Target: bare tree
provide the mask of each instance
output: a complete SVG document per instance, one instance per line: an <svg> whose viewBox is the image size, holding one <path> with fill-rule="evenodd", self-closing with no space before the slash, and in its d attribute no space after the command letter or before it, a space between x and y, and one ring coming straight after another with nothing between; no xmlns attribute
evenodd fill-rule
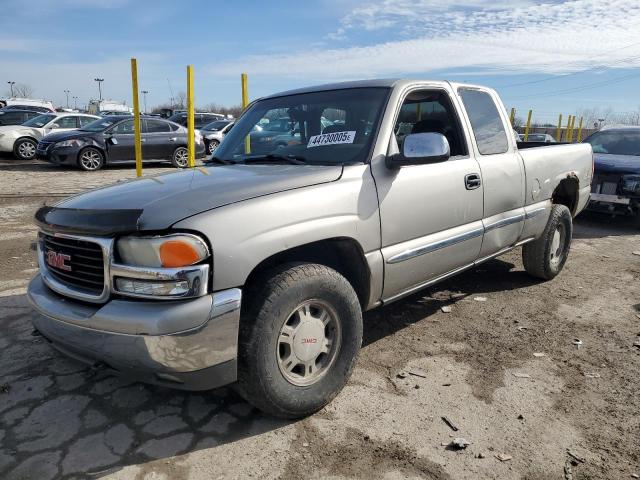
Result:
<svg viewBox="0 0 640 480"><path fill-rule="evenodd" d="M13 85L13 91L14 97L25 98L31 98L34 93L34 89L30 85L26 84L17 83Z"/></svg>
<svg viewBox="0 0 640 480"><path fill-rule="evenodd" d="M176 94L174 101L174 105L173 108L176 109L184 109L186 106L186 93L183 91L181 91Z"/></svg>

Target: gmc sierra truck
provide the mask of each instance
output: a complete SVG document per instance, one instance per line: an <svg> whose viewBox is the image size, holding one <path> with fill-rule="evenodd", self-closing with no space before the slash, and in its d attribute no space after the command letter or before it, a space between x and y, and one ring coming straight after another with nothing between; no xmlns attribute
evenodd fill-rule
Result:
<svg viewBox="0 0 640 480"><path fill-rule="evenodd" d="M489 88L438 81L375 80L326 85L280 93L253 101L204 167L135 180L81 194L37 211L39 271L28 287L35 328L62 352L94 366L151 383L190 390L205 390L232 383L248 402L275 416L294 418L311 414L326 405L345 385L353 369L362 342L362 312L397 300L520 246L526 271L543 280L553 279L566 263L572 236L572 220L588 203L593 164L590 144L544 146L518 144L499 96ZM290 123L290 137L284 145L249 138L255 126L286 118Z"/></svg>

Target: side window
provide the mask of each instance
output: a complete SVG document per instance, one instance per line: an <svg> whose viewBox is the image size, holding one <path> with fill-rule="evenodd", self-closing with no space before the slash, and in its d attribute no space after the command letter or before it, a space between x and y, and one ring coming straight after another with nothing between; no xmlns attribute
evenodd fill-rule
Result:
<svg viewBox="0 0 640 480"><path fill-rule="evenodd" d="M449 144L451 156L467 156L467 149L460 125L459 119L448 94L444 91L438 90L420 90L409 93L402 104L394 129L398 145L401 150L404 139L408 134L425 133L439 133L445 136Z"/></svg>
<svg viewBox="0 0 640 480"><path fill-rule="evenodd" d="M134 129L133 120L126 120L116 125L111 131L111 133L116 134L132 134L134 133Z"/></svg>
<svg viewBox="0 0 640 480"><path fill-rule="evenodd" d="M146 120L146 133L166 133L170 132L170 128L168 124L164 122L156 120Z"/></svg>
<svg viewBox="0 0 640 480"><path fill-rule="evenodd" d="M77 121L77 117L75 116L64 116L66 117L61 117L56 119L53 123L54 123L58 124L59 128L64 129L73 129L78 128Z"/></svg>
<svg viewBox="0 0 640 480"><path fill-rule="evenodd" d="M80 126L82 127L96 120L95 118L87 117L79 117Z"/></svg>
<svg viewBox="0 0 640 480"><path fill-rule="evenodd" d="M472 128L480 154L487 155L505 153L508 149L508 142L507 137L502 120L494 101L488 93L476 90L466 89L460 89L459 91L471 123Z"/></svg>

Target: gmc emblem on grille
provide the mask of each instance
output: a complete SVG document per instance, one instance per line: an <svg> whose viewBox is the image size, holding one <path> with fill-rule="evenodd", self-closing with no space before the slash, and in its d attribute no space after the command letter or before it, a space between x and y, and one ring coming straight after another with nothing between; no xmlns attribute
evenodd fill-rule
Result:
<svg viewBox="0 0 640 480"><path fill-rule="evenodd" d="M46 261L49 266L63 270L68 271L72 271L71 267L65 262L70 261L71 257L70 255L59 253L52 250L47 250L45 256Z"/></svg>

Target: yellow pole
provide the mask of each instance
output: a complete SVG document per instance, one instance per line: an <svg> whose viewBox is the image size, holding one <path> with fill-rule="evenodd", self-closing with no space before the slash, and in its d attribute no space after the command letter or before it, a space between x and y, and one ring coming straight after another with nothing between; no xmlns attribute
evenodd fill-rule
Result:
<svg viewBox="0 0 640 480"><path fill-rule="evenodd" d="M195 167L195 139L194 116L194 98L193 75L193 66L188 64L187 69L187 116L188 138L187 144L188 152L188 164L191 168Z"/></svg>
<svg viewBox="0 0 640 480"><path fill-rule="evenodd" d="M528 140L528 139L531 123L532 114L532 110L529 110L528 115L527 122L525 127L524 140L526 143Z"/></svg>
<svg viewBox="0 0 640 480"><path fill-rule="evenodd" d="M577 137L577 141L579 144L582 140L583 119L583 117L580 117L578 130Z"/></svg>
<svg viewBox="0 0 640 480"><path fill-rule="evenodd" d="M249 103L247 74L242 72L241 77L242 101L242 105L243 111L247 107ZM251 149L250 134L245 137L245 154L251 154Z"/></svg>
<svg viewBox="0 0 640 480"><path fill-rule="evenodd" d="M571 115L569 119L567 137L568 142L571 143L573 142L573 126L574 124L575 116Z"/></svg>
<svg viewBox="0 0 640 480"><path fill-rule="evenodd" d="M137 60L131 57L132 90L133 96L134 118L134 146L136 166L136 177L142 177L142 160L141 137L141 125L139 105L138 89Z"/></svg>
<svg viewBox="0 0 640 480"><path fill-rule="evenodd" d="M515 115L516 111L515 108L511 108L510 115L510 123L512 127L513 127L515 119Z"/></svg>
<svg viewBox="0 0 640 480"><path fill-rule="evenodd" d="M556 131L556 141L559 142L561 141L561 133L562 123L562 114L560 114L558 119L558 123Z"/></svg>

